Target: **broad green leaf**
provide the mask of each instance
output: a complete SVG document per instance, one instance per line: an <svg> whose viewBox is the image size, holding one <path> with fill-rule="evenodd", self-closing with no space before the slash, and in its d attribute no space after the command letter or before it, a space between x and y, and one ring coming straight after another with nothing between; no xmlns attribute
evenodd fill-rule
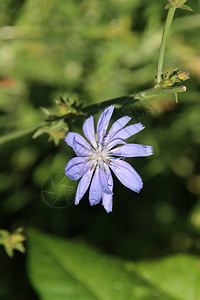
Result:
<svg viewBox="0 0 200 300"><path fill-rule="evenodd" d="M179 255L174 255L167 258L147 262L143 262L139 263L137 269L142 276L150 283L158 287L163 291L174 297L178 300L200 300L200 258L193 256L185 255L181 254Z"/></svg>
<svg viewBox="0 0 200 300"><path fill-rule="evenodd" d="M138 276L136 272L130 272L125 269L126 263L118 259L104 255L98 251L90 248L84 244L73 241L69 241L55 237L49 236L35 231L31 231L28 235L28 269L31 281L41 300L122 300L176 300L148 282L142 276Z"/></svg>
<svg viewBox="0 0 200 300"><path fill-rule="evenodd" d="M69 299L78 300L86 299L84 300L117 299L133 299L131 280L128 277L115 262L110 262L109 258L105 257L99 253L88 248L87 246L73 242L70 242L38 233L34 231L29 236L29 268L31 280L42 300L64 300Z"/></svg>

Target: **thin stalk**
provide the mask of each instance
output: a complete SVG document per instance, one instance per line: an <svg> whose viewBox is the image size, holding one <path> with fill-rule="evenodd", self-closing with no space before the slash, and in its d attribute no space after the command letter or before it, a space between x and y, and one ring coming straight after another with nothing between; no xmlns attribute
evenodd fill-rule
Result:
<svg viewBox="0 0 200 300"><path fill-rule="evenodd" d="M45 124L45 122L42 122L42 123L35 125L27 127L21 129L17 129L13 131L3 135L0 138L0 145L4 145L3 144L11 141L21 137L32 132L41 126Z"/></svg>
<svg viewBox="0 0 200 300"><path fill-rule="evenodd" d="M164 56L165 54L166 44L169 32L173 18L176 8L174 7L170 7L172 8L169 8L166 21L163 32L160 49L158 64L157 75L157 83L160 83L161 80L161 76L163 72Z"/></svg>
<svg viewBox="0 0 200 300"><path fill-rule="evenodd" d="M105 108L110 105L115 105L124 106L129 105L139 100L143 100L148 98L148 99L157 95L168 94L181 93L186 91L186 87L184 86L174 86L176 87L160 88L153 88L142 91L137 93L108 100L98 103L87 106L82 108L82 111L87 114L90 113L95 113Z"/></svg>
<svg viewBox="0 0 200 300"><path fill-rule="evenodd" d="M181 93L186 91L186 87L184 86L176 86L178 87L164 88L153 88L142 91L137 93L108 100L98 103L87 106L83 108L82 107L82 112L85 114L95 113L105 108L110 105L119 105L119 107L123 107L127 105L129 105L139 100L142 100L156 96L156 95L167 94ZM21 137L32 132L38 128L51 122L57 121L63 119L67 119L65 118L69 115L64 115L60 116L57 116L55 120L50 121L48 120L43 122L26 128L18 129L1 136L0 139L0 145L2 145L13 140ZM55 125L60 127L60 124Z"/></svg>

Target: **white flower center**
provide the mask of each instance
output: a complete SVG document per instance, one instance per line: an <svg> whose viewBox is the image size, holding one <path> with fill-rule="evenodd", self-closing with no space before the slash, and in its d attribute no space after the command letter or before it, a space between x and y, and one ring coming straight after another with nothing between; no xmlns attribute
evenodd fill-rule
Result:
<svg viewBox="0 0 200 300"><path fill-rule="evenodd" d="M105 148L101 145L98 148L93 151L93 155L91 157L92 160L94 160L95 164L100 165L98 166L102 166L104 163L108 163L109 161L109 157L107 149Z"/></svg>

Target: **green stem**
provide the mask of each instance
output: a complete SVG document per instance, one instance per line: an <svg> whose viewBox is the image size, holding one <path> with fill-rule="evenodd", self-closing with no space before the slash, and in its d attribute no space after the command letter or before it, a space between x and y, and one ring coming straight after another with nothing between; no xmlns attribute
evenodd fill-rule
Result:
<svg viewBox="0 0 200 300"><path fill-rule="evenodd" d="M176 87L160 88L153 88L149 89L133 94L121 97L108 100L98 103L87 106L82 109L83 112L87 114L90 113L95 113L105 108L110 105L118 105L121 107L127 105L129 105L139 100L142 100L156 96L156 95L167 94L181 93L186 91L186 87L184 86L174 86Z"/></svg>
<svg viewBox="0 0 200 300"><path fill-rule="evenodd" d="M121 97L108 100L102 102L87 106L83 108L82 107L82 112L86 114L95 113L105 108L110 105L119 105L119 107L125 107L123 106L129 105L139 100L143 100L158 95L164 94L168 94L181 93L186 91L186 87L184 86L176 86L178 87L158 88L153 88L149 89L127 96L123 96ZM26 128L18 129L12 132L10 132L0 137L0 145L3 145L5 143L21 137L32 132L38 128L42 126L47 124L47 123L46 121ZM66 119L70 115L63 115L61 116L56 116L56 118L48 122L52 122L57 121L62 119ZM55 125L60 127L60 124Z"/></svg>
<svg viewBox="0 0 200 300"><path fill-rule="evenodd" d="M161 79L161 76L163 72L164 57L166 46L166 44L169 32L173 18L176 8L174 7L170 7L168 11L168 13L164 29L161 42L159 57L158 63L157 78L157 83L160 83Z"/></svg>
<svg viewBox="0 0 200 300"><path fill-rule="evenodd" d="M23 136L27 134L32 132L44 124L45 124L45 122L41 122L43 123L40 123L36 125L31 126L13 131L1 136L0 139L0 145L4 144L5 143L13 140Z"/></svg>

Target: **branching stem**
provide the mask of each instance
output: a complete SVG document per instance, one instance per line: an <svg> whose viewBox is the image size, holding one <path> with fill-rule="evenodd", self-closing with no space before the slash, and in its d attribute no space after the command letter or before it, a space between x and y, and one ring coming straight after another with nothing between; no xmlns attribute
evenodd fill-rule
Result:
<svg viewBox="0 0 200 300"><path fill-rule="evenodd" d="M161 76L163 72L164 57L165 53L167 39L169 34L169 32L173 18L176 8L174 7L170 7L168 11L167 17L163 32L160 49L159 56L158 64L157 75L157 84L160 83L161 79Z"/></svg>

